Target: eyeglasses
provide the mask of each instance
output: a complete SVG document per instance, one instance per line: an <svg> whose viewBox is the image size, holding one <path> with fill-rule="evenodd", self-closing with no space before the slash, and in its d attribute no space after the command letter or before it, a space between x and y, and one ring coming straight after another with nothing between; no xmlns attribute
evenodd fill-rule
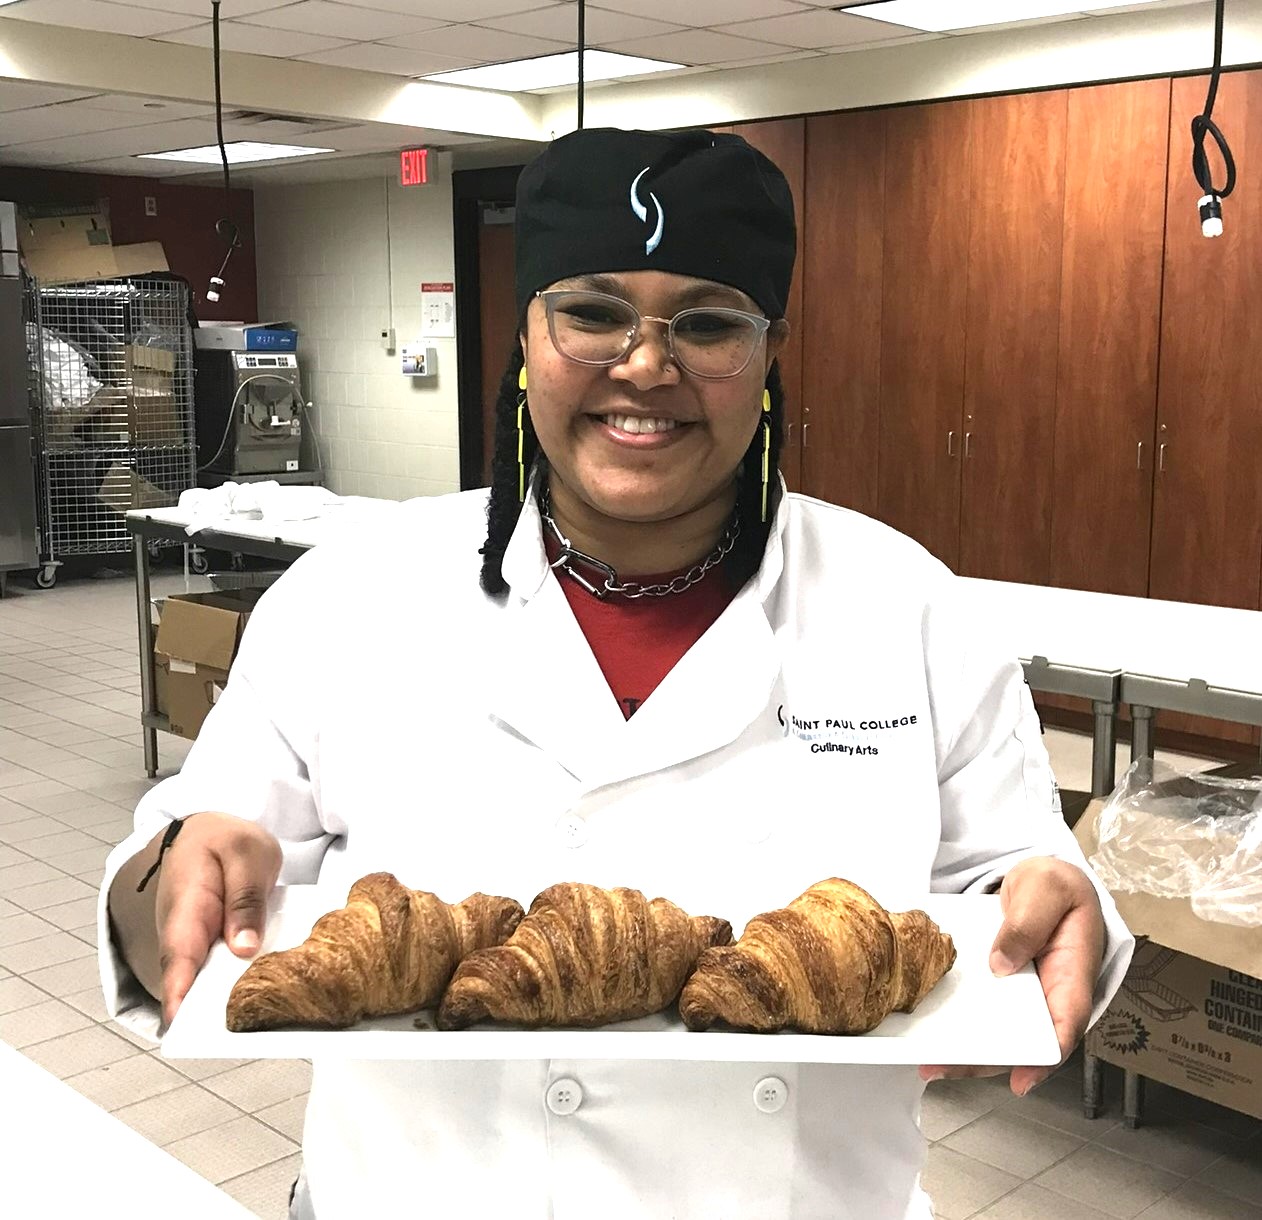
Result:
<svg viewBox="0 0 1262 1220"><path fill-rule="evenodd" d="M771 325L769 318L732 308L705 307L685 309L669 319L641 314L630 302L615 296L593 291L549 290L535 293L545 304L551 342L563 356L581 364L607 366L621 362L637 343L644 321L666 326L670 358L685 371L707 380L735 377L746 369Z"/></svg>

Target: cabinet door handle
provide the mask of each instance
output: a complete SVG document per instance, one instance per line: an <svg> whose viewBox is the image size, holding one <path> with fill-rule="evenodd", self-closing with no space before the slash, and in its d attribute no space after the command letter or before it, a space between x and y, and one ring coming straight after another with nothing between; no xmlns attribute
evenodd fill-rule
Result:
<svg viewBox="0 0 1262 1220"><path fill-rule="evenodd" d="M1159 463L1158 470L1164 472L1165 468L1165 454L1167 446L1166 443L1162 443L1159 447Z"/></svg>
<svg viewBox="0 0 1262 1220"><path fill-rule="evenodd" d="M965 438L964 455L966 459L971 457L971 452L972 432L965 432Z"/></svg>
<svg viewBox="0 0 1262 1220"><path fill-rule="evenodd" d="M948 456L952 458L956 457L955 450L955 443L956 431L948 431Z"/></svg>
<svg viewBox="0 0 1262 1220"><path fill-rule="evenodd" d="M802 424L801 435L801 445L804 450L807 448L808 443L807 434L810 426L811 426L809 422Z"/></svg>
<svg viewBox="0 0 1262 1220"><path fill-rule="evenodd" d="M786 425L786 429L785 446L788 447L792 445L792 437L794 425L794 421L789 421Z"/></svg>
<svg viewBox="0 0 1262 1220"><path fill-rule="evenodd" d="M1143 467L1143 452L1144 444L1142 441L1137 443L1137 462L1136 469L1142 471Z"/></svg>

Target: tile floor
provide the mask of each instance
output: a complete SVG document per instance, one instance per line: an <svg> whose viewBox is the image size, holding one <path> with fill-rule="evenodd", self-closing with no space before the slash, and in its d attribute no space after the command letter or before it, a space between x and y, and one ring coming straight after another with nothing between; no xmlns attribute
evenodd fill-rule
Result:
<svg viewBox="0 0 1262 1220"><path fill-rule="evenodd" d="M139 708L133 588L127 578L70 581L46 593L12 582L10 597L0 602L0 1037L234 1196L266 1220L282 1220L289 1185L296 1174L309 1067L305 1062L169 1062L105 1019L95 961L95 895L109 847L130 829L130 809L146 789L137 719ZM922 1123L931 1143L925 1182L942 1220L1262 1220L1262 1124L1166 1088L1150 1084L1145 1127L1131 1132L1120 1123L1120 1080L1109 1070L1106 1115L1092 1122L1082 1117L1074 1062L1027 1099L1014 1099L1000 1080L936 1083L927 1092ZM1063 787L1086 788L1090 772L1090 741L1050 729L1046 737ZM180 764L187 743L159 736L163 775ZM155 594L183 588L181 576L156 579Z"/></svg>

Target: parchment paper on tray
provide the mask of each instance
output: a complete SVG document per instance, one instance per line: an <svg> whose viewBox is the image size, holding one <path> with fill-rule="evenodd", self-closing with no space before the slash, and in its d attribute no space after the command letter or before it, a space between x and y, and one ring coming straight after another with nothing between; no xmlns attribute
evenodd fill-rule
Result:
<svg viewBox="0 0 1262 1220"><path fill-rule="evenodd" d="M893 1014L872 1032L861 1036L744 1033L730 1030L687 1031L673 1009L642 1019L596 1029L524 1030L490 1023L461 1031L437 1032L431 1011L369 1019L348 1030L299 1029L230 1033L224 1020L228 994L249 962L234 956L221 941L214 948L161 1044L167 1058L327 1058L389 1060L617 1059L878 1064L933 1064L1052 1065L1060 1060L1058 1041L1034 967L997 979L987 965L991 946L1003 918L997 895L925 895L917 904L954 940L958 955L955 965L912 1014ZM345 893L321 886L279 887L271 897L263 951L288 948L304 942L317 918L345 902Z"/></svg>

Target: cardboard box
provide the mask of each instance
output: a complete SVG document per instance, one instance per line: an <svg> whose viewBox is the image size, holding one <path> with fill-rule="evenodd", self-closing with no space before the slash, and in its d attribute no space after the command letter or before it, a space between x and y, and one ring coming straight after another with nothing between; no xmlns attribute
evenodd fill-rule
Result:
<svg viewBox="0 0 1262 1220"><path fill-rule="evenodd" d="M113 246L105 213L98 210L73 215L46 217L23 217L19 227L20 248L30 273L42 283L54 284L143 274L150 271L167 271L169 267L161 243L151 242L120 246Z"/></svg>
<svg viewBox="0 0 1262 1220"><path fill-rule="evenodd" d="M74 448L97 444L178 446L184 444L185 424L176 396L174 383L175 355L163 349L128 345L124 350L124 385L105 385L78 411L53 413L46 426L47 444L57 448Z"/></svg>
<svg viewBox="0 0 1262 1220"><path fill-rule="evenodd" d="M178 497L140 477L135 471L120 463L114 463L108 469L97 492L97 498L108 507L122 515L134 509L169 507Z"/></svg>
<svg viewBox="0 0 1262 1220"><path fill-rule="evenodd" d="M164 248L160 242L145 242L113 247L114 261L116 269L114 274L118 276L142 276L150 272L169 271L169 265L165 255Z"/></svg>
<svg viewBox="0 0 1262 1220"><path fill-rule="evenodd" d="M69 215L42 217L24 215L19 226L19 243L23 254L65 252L74 253L87 249L112 246L107 219L103 210L97 209Z"/></svg>
<svg viewBox="0 0 1262 1220"><path fill-rule="evenodd" d="M1120 991L1087 1038L1087 1049L1103 1060L1241 1112L1262 1118L1262 930L1205 921L1193 913L1190 901L1114 891L1117 907L1133 933L1149 939L1140 945ZM1090 805L1074 831L1088 857L1096 850L1098 817L1105 803L1101 798Z"/></svg>
<svg viewBox="0 0 1262 1220"><path fill-rule="evenodd" d="M176 354L163 348L128 345L124 352L125 376L131 384L125 424L126 442L135 445L160 445L175 446L184 444L184 425L175 394Z"/></svg>
<svg viewBox="0 0 1262 1220"><path fill-rule="evenodd" d="M245 589L208 593L173 595L163 605L154 646L159 710L168 716L171 732L193 740L225 687L246 623L263 590Z"/></svg>

